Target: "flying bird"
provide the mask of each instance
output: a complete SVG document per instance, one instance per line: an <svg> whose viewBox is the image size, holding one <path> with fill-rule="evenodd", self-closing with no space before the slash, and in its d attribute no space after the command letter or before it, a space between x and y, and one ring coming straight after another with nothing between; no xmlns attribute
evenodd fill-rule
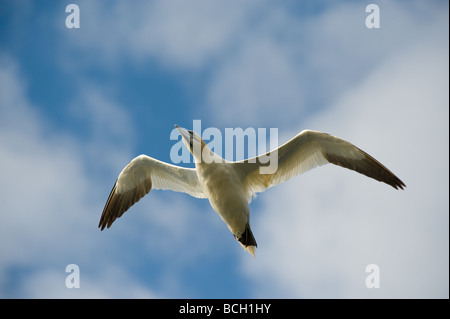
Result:
<svg viewBox="0 0 450 319"><path fill-rule="evenodd" d="M119 174L103 210L98 227L102 230L110 227L115 220L120 217L133 205L153 189L169 190L186 193L197 198L207 198L213 208L226 224L237 241L250 253L254 256L257 245L250 226L250 213L249 204L257 192L261 192L318 166L330 163L352 170L389 185L396 189L402 189L407 186L388 169L371 156L347 141L325 133L309 130L305 130L278 148L260 156L240 161L228 161L213 152L196 132L174 125L181 134L184 144L194 156L196 168L186 168L166 163L145 155L136 156ZM268 174L262 173L261 169L267 166L267 159L275 155L278 162L277 170Z"/></svg>

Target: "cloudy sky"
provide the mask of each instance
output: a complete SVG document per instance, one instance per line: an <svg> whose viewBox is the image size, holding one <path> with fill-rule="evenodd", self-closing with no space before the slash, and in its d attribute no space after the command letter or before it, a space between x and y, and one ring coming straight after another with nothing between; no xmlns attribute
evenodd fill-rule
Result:
<svg viewBox="0 0 450 319"><path fill-rule="evenodd" d="M188 0L184 1L0 1L0 298L449 298L449 15L448 1L237 1ZM207 201L192 198L185 194L154 190L131 209L109 229L101 232L97 226L104 204L121 169L133 158L142 153L170 163L170 150L176 141L169 140L174 123L192 130L194 120L201 120L202 128L278 128L279 145L304 129L324 131L348 140L381 161L405 182L407 188L402 192L342 168L330 165L316 169L260 194L250 205L252 229L258 243L255 259L243 250ZM80 10L80 28L66 28L66 5L76 3ZM366 28L366 5L376 3L380 10L380 28ZM66 288L66 265L77 264L80 271L80 288ZM366 288L366 265L378 265L380 288Z"/></svg>

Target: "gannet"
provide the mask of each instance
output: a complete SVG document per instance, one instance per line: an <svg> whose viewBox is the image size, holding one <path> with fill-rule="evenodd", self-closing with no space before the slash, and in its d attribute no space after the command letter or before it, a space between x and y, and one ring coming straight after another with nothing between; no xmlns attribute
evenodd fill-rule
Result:
<svg viewBox="0 0 450 319"><path fill-rule="evenodd" d="M136 156L121 172L114 185L103 210L98 227L102 230L110 227L115 220L120 217L133 205L153 189L169 190L186 193L197 198L207 198L213 208L226 224L233 235L244 248L254 256L257 244L250 227L250 213L249 204L257 192L261 192L318 166L330 163L352 170L389 185L396 189L402 189L407 186L388 169L371 156L347 141L325 133L309 130L304 130L283 145L265 154L266 158L276 152L278 163L277 170L271 174L262 174L260 169L267 161L260 161L260 156L240 161L228 161L213 152L196 132L174 125L181 134L184 144L194 156L196 168L186 168L166 163L145 155Z"/></svg>

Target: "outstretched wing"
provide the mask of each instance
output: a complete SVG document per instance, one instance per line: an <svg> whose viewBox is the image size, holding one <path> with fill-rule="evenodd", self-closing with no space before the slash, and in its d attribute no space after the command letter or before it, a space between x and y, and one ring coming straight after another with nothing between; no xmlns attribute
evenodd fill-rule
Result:
<svg viewBox="0 0 450 319"><path fill-rule="evenodd" d="M202 188L199 183L195 169L185 168L165 163L144 155L140 155L134 159L123 169L113 187L102 213L98 227L102 230L106 227L109 228L116 218L121 217L132 205L138 201L153 189L174 190L172 191L183 192L198 198L205 198Z"/></svg>
<svg viewBox="0 0 450 319"><path fill-rule="evenodd" d="M396 189L402 189L406 186L402 181L383 165L371 156L350 143L344 140L328 134L309 130L305 130L277 149L260 156L242 161L233 163L241 178L244 189L249 200L254 193L263 191L268 188L278 184L318 166L330 163L353 170L379 181L387 183ZM278 166L275 172L268 174L263 174L259 171L261 167L267 167L267 161L271 157L278 160Z"/></svg>

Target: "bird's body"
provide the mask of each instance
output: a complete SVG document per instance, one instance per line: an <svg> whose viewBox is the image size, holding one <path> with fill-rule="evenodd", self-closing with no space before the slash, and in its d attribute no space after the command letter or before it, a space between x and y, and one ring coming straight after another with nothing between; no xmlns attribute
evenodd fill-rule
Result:
<svg viewBox="0 0 450 319"><path fill-rule="evenodd" d="M324 133L306 130L302 132L280 147L258 157L237 162L227 161L211 151L198 134L175 126L181 133L184 143L195 158L196 168L185 168L165 163L144 155L137 156L122 170L111 192L100 219L99 226L102 230L108 227L130 207L152 189L168 189L186 193L198 198L208 198L212 207L219 215L242 246L253 255L257 245L250 227L250 213L249 204L255 193L260 192L313 168L328 163L332 163L358 172L367 176L386 183L397 189L405 187L404 183L385 167L368 154L346 141ZM277 170L265 175L260 168L267 167L267 158L272 155L277 161Z"/></svg>
<svg viewBox="0 0 450 319"><path fill-rule="evenodd" d="M219 215L226 224L235 237L241 242L244 247L257 245L251 233L249 224L250 214L249 204L242 190L242 183L232 163L224 162L222 163L197 163L197 172L199 180L212 207ZM247 228L250 233L250 237L243 236Z"/></svg>

